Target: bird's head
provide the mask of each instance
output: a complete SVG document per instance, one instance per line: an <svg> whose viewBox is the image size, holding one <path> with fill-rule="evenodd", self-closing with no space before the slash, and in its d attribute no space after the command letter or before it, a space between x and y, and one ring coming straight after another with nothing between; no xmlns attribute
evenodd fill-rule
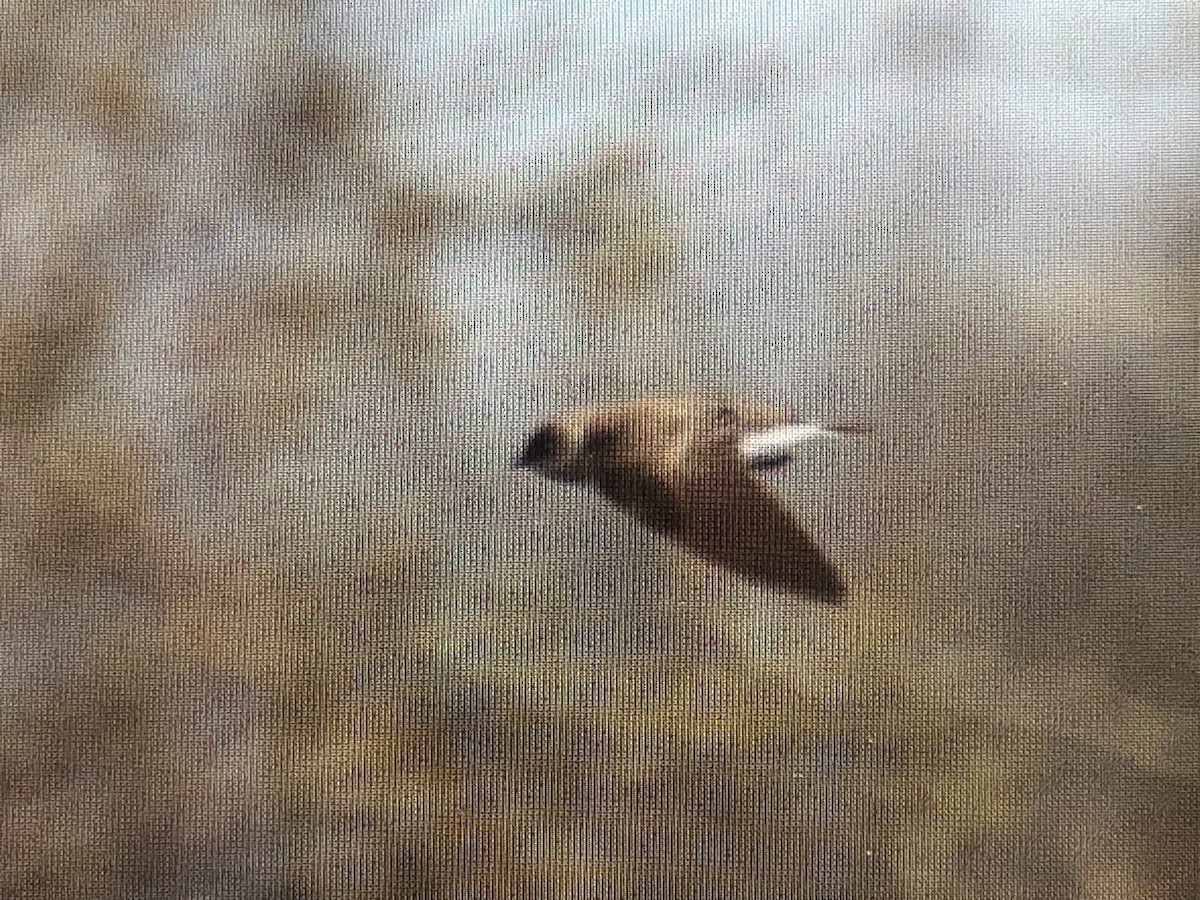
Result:
<svg viewBox="0 0 1200 900"><path fill-rule="evenodd" d="M514 467L529 469L554 480L572 482L587 480L611 464L614 454L619 453L623 431L611 423L579 414L569 414L538 427L528 439L519 455L514 461Z"/></svg>
<svg viewBox="0 0 1200 900"><path fill-rule="evenodd" d="M525 468L537 470L545 469L554 465L563 449L564 442L562 432L552 424L546 424L539 427L526 441L520 453L513 461L514 468Z"/></svg>
<svg viewBox="0 0 1200 900"><path fill-rule="evenodd" d="M570 430L557 423L547 423L537 428L526 442L521 452L512 464L517 468L528 469L555 480L568 481L577 480L580 476L577 454L578 440L574 438Z"/></svg>

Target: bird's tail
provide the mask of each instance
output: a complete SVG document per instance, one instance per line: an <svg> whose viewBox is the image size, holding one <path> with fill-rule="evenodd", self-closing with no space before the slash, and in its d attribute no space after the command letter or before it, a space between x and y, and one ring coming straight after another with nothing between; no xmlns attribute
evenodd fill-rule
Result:
<svg viewBox="0 0 1200 900"><path fill-rule="evenodd" d="M874 429L871 425L863 422L841 421L834 421L820 423L820 427L826 432L838 435L859 435L873 433Z"/></svg>
<svg viewBox="0 0 1200 900"><path fill-rule="evenodd" d="M827 438L870 433L873 429L865 423L843 422L814 422L773 426L764 430L747 433L740 442L740 451L747 465L753 468L762 469L774 468L790 461L797 448L812 441Z"/></svg>

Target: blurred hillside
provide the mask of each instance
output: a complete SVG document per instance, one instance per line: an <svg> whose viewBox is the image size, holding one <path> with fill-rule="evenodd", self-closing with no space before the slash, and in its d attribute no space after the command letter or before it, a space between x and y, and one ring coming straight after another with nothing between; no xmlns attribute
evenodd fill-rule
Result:
<svg viewBox="0 0 1200 900"><path fill-rule="evenodd" d="M469 14L445 4L66 3L7 3L0 16L0 464L0 897L381 897L1186 898L1200 894L1200 173L1200 17L1192 5L881 4L691 10L528 4ZM844 609L807 607L693 562L593 498L511 472L507 462L532 423L569 403L693 388L720 389L812 413L868 418L878 433L850 449L822 449L774 482L855 584Z"/></svg>

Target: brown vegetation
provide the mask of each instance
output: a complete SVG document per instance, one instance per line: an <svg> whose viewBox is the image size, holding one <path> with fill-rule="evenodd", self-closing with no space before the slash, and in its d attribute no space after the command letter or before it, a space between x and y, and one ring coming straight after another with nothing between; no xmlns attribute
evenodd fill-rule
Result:
<svg viewBox="0 0 1200 900"><path fill-rule="evenodd" d="M186 156L188 134L158 88L209 9L205 4L129 4L6 10L0 96L24 114L1 148L10 181L4 246L15 262L0 292L0 897L338 897L567 896L1183 898L1200 894L1195 864L1200 815L1200 677L1196 641L1200 484L1194 460L1200 419L1196 207L1183 204L1150 270L1115 277L1112 261L1092 258L1042 285L981 284L968 304L919 252L901 274L864 252L863 283L829 324L878 364L879 447L836 469L861 481L854 494L806 496L805 510L857 504L868 550L839 548L858 565L846 609L796 608L681 559L597 506L572 506L548 492L527 503L504 471L507 445L472 467L451 366L456 344L435 310L438 258L454 228L490 214L412 172L389 172L371 149L383 130L362 75L301 42L301 15L270 20L221 150L223 182L209 191L164 177L164 147ZM534 194L528 213L562 240L557 287L585 297L588 315L653 303L680 261L680 237L648 175L649 157L627 147L606 152ZM922 299L873 313L888 278ZM123 354L146 345L158 368L140 371ZM948 30L932 49L901 40L917 58L961 37ZM77 29L108 35L91 56Z"/></svg>

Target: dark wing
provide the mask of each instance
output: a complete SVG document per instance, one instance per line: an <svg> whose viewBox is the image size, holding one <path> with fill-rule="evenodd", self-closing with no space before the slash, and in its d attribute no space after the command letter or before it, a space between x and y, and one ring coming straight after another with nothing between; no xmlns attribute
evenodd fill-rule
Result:
<svg viewBox="0 0 1200 900"><path fill-rule="evenodd" d="M678 529L679 515L677 500L666 479L669 469L670 445L679 432L678 423L656 414L647 423L644 416L630 416L627 410L617 410L623 414L596 415L582 437L581 453L589 462L589 480L608 498L647 525L670 534Z"/></svg>
<svg viewBox="0 0 1200 900"><path fill-rule="evenodd" d="M677 537L681 529L682 517L678 498L659 471L651 468L631 465L615 469L608 469L596 473L596 485L611 500L628 511L645 524Z"/></svg>
<svg viewBox="0 0 1200 900"><path fill-rule="evenodd" d="M592 480L605 495L646 524L678 540L691 551L748 578L836 602L845 591L839 576L774 494L746 467L737 450L739 437L748 420L772 425L782 418L774 411L756 410L747 416L743 408L705 403L694 409L659 419L650 430L596 435L612 445L595 457L604 461L592 469Z"/></svg>
<svg viewBox="0 0 1200 900"><path fill-rule="evenodd" d="M778 499L733 453L712 448L702 449L682 463L675 500L680 523L676 536L694 552L746 577L792 591L804 593L832 603L841 599L845 589L839 574Z"/></svg>

